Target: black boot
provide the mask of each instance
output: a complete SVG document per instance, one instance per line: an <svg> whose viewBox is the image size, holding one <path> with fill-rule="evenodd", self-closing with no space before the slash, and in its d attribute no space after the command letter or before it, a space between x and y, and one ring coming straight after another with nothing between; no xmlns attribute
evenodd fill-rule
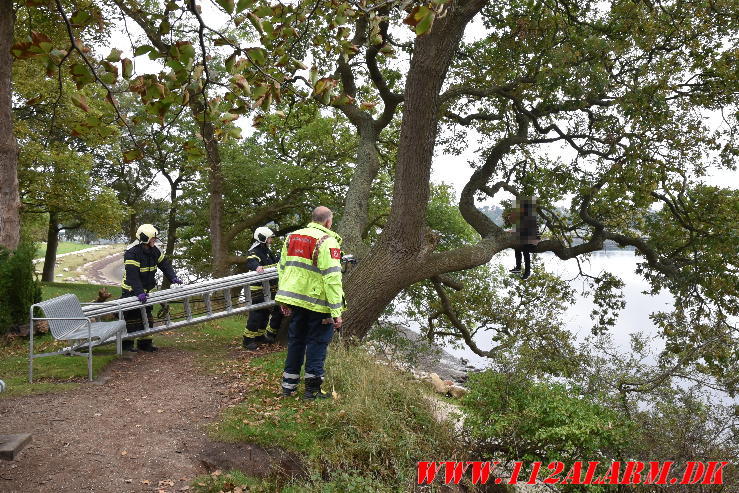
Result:
<svg viewBox="0 0 739 493"><path fill-rule="evenodd" d="M256 350L258 347L257 343L255 339L255 338L243 336L242 341L242 346L244 349L251 350Z"/></svg>
<svg viewBox="0 0 739 493"><path fill-rule="evenodd" d="M263 339L264 337L264 342L268 344L273 344L276 342L277 338L277 334L268 330L264 333Z"/></svg>
<svg viewBox="0 0 739 493"><path fill-rule="evenodd" d="M123 351L132 352L137 352L137 351L134 347L134 341L132 340L126 340L122 341L122 349Z"/></svg>
<svg viewBox="0 0 739 493"><path fill-rule="evenodd" d="M316 399L331 399L331 395L322 391L321 389L322 379L321 377L314 377L310 378L305 378L305 392L303 398L305 400L312 401Z"/></svg>
<svg viewBox="0 0 739 493"><path fill-rule="evenodd" d="M147 338L145 339L137 339L137 348L141 351L150 352L154 352L158 350L158 347L154 346L152 339Z"/></svg>

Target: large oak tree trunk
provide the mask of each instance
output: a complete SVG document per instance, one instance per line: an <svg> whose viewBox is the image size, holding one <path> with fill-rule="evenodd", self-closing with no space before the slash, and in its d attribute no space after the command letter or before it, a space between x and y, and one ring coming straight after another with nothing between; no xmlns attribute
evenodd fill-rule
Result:
<svg viewBox="0 0 739 493"><path fill-rule="evenodd" d="M20 237L20 203L17 174L18 156L18 147L13 131L13 124L11 106L11 96L12 58L10 50L13 40L14 20L13 2L9 0L2 0L0 4L0 246L13 250L17 248Z"/></svg>
<svg viewBox="0 0 739 493"><path fill-rule="evenodd" d="M438 124L439 96L452 56L461 39L465 26L474 13L474 8L466 13L451 13L442 20L435 23L431 33L417 38L405 88L403 117L398 148L391 216L377 244L346 280L345 288L348 305L344 333L362 339L387 305L403 288L437 273L428 271L426 259L432 252L434 244L426 229L426 214L430 191L430 174Z"/></svg>
<svg viewBox="0 0 739 493"><path fill-rule="evenodd" d="M58 224L58 212L50 212L49 223L47 233L47 241L44 265L42 275L42 281L47 282L51 282L54 280L56 256L58 249L58 237L59 233Z"/></svg>
<svg viewBox="0 0 739 493"><path fill-rule="evenodd" d="M377 175L380 163L379 154L376 146L378 135L371 117L358 126L359 144L357 151L357 163L345 200L345 207L337 231L343 238L343 249L361 258L367 254L367 247L363 242L363 234L368 222L368 205L373 182Z"/></svg>

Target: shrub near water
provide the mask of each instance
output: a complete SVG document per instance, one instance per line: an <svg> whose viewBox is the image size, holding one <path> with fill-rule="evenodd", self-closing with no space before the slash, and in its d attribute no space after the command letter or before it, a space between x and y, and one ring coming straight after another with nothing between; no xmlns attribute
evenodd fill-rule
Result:
<svg viewBox="0 0 739 493"><path fill-rule="evenodd" d="M465 427L470 434L479 450L488 458L503 455L512 460L552 462L561 461L569 465L574 461L598 460L603 461L618 460L620 450L624 450L632 433L633 425L613 411L579 396L572 390L561 384L532 382L526 376L508 375L488 371L472 375L468 382L471 391L463 400L463 408L466 414Z"/></svg>

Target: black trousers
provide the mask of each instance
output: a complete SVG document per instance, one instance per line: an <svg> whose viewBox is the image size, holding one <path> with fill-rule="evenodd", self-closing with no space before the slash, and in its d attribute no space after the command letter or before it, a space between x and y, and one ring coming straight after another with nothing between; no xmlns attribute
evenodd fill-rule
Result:
<svg viewBox="0 0 739 493"><path fill-rule="evenodd" d="M124 319L126 322L126 329L128 333L140 331L145 329L140 308L134 309L123 312ZM154 327L153 312L153 306L151 305L145 307L149 327ZM134 297L134 292L124 290L122 294L121 298Z"/></svg>
<svg viewBox="0 0 739 493"><path fill-rule="evenodd" d="M264 335L267 330L268 323L272 334L276 334L279 330L283 317L282 313L278 305L273 307L260 310L253 310L249 312L246 327L244 334L245 337L258 337ZM252 302L254 304L262 303L265 300L261 292L257 295L253 295Z"/></svg>
<svg viewBox="0 0 739 493"><path fill-rule="evenodd" d="M526 244L514 249L515 252L516 268L521 269L522 258L523 256L524 264L524 273L530 273L530 254L534 252L537 246L529 244Z"/></svg>

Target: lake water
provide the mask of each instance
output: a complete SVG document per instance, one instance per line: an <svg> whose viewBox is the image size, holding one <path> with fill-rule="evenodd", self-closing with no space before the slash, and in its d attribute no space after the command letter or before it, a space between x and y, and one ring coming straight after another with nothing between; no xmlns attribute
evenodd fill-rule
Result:
<svg viewBox="0 0 739 493"><path fill-rule="evenodd" d="M582 272L594 275L607 271L619 277L625 284L623 291L626 306L620 313L615 327L609 329L614 341L622 350L627 351L630 346L630 333L641 332L653 335L657 335L657 329L649 318L650 313L668 310L672 308L673 299L669 292L664 291L656 295L642 294L649 289L649 284L635 272L637 264L644 260L636 256L633 250L613 250L591 254L588 259L581 260ZM576 291L576 303L566 310L564 318L568 328L579 342L583 340L590 334L593 323L589 316L594 304L586 297L582 296L584 281L577 278L572 285ZM578 273L576 260L563 261L550 253L536 254L536 262L543 264L546 270L565 279L574 279ZM467 359L472 366L480 368L488 366L488 360L473 353L467 349L457 349L445 348L448 352L457 357ZM489 335L479 334L475 341L479 347L485 350L491 347ZM654 340L653 352L659 352L663 347L661 341ZM506 265L514 263L512 251L509 259L503 259Z"/></svg>

